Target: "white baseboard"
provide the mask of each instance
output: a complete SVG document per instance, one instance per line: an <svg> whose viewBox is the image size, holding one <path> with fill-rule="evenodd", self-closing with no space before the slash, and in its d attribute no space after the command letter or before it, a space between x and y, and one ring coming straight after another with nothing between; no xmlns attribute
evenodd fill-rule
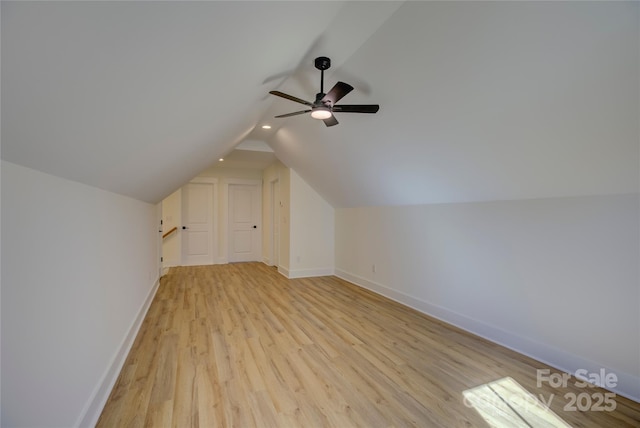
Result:
<svg viewBox="0 0 640 428"><path fill-rule="evenodd" d="M162 263L163 268L168 268L178 266L180 265L180 260L174 259L165 259Z"/></svg>
<svg viewBox="0 0 640 428"><path fill-rule="evenodd" d="M281 266L278 266L278 272L284 276L289 279L313 277L325 276L334 275L334 268L322 268L302 269L290 270Z"/></svg>
<svg viewBox="0 0 640 428"><path fill-rule="evenodd" d="M636 402L640 402L640 377L620 371L586 359L582 357L543 343L537 342L525 337L519 336L496 327L409 295L343 270L336 268L335 275L349 282L383 296L483 338L525 355L567 373L574 374L579 369L585 370L589 373L599 373L602 368L608 373L615 373L618 379L617 386L613 388L608 388L610 391L630 399Z"/></svg>
<svg viewBox="0 0 640 428"><path fill-rule="evenodd" d="M94 427L96 424L119 375L144 319L159 287L159 278L158 278L147 295L128 331L104 374L88 400L75 425L77 427Z"/></svg>
<svg viewBox="0 0 640 428"><path fill-rule="evenodd" d="M282 266L278 266L278 272L282 275L287 278L289 278L289 270L286 268Z"/></svg>
<svg viewBox="0 0 640 428"><path fill-rule="evenodd" d="M292 279L299 278L315 277L324 276L334 275L334 268L313 268L309 269L304 269L288 270L288 278Z"/></svg>

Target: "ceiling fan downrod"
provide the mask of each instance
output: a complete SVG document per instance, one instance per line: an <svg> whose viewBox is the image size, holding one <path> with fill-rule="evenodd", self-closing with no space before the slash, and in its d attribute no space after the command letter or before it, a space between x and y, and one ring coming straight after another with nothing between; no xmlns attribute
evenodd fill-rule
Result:
<svg viewBox="0 0 640 428"><path fill-rule="evenodd" d="M319 69L321 72L321 89L319 99L323 97L325 95L324 90L324 71L330 68L331 64L330 58L326 57L317 57L314 62L315 68Z"/></svg>

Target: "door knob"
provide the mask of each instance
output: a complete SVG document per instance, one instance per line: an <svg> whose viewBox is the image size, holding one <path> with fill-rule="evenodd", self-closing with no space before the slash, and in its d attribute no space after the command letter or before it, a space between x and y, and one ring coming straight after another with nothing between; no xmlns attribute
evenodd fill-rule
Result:
<svg viewBox="0 0 640 428"><path fill-rule="evenodd" d="M254 225L253 228L256 229L257 227L257 225Z"/></svg>
<svg viewBox="0 0 640 428"><path fill-rule="evenodd" d="M188 229L188 227L186 226L182 226L183 231L184 230Z"/></svg>

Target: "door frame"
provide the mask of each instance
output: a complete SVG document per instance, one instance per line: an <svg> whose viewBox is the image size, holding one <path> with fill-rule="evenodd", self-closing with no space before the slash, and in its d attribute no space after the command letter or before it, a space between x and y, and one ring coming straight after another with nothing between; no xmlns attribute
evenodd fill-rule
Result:
<svg viewBox="0 0 640 428"><path fill-rule="evenodd" d="M270 255L269 265L274 266L279 266L280 254L280 227L279 223L280 219L280 211L282 207L282 203L280 197L280 183L279 178L276 178L272 180L271 179L269 188L270 194L270 228L269 233L270 243L269 247ZM275 234L276 227L276 223L278 228L277 239ZM276 195L275 189L278 190Z"/></svg>
<svg viewBox="0 0 640 428"><path fill-rule="evenodd" d="M184 210L184 188L189 184L212 184L212 234L211 238L212 242L211 251L211 264L215 264L218 258L219 251L218 246L218 183L218 179L213 177L196 177L181 187L180 197L181 209L181 223L179 232L180 234L180 257L181 265L185 267L184 242L183 244L184 239L182 226L184 226L185 219Z"/></svg>
<svg viewBox="0 0 640 428"><path fill-rule="evenodd" d="M157 217L156 221L158 226L157 253L158 268L159 270L158 274L158 278L161 278L165 273L163 262L163 233L164 229L163 222L163 205L161 200L156 206L156 213Z"/></svg>
<svg viewBox="0 0 640 428"><path fill-rule="evenodd" d="M223 239L221 243L224 250L223 256L221 258L221 263L229 263L229 255L230 237L231 229L229 225L229 211L230 207L229 194L229 185L254 185L258 188L259 213L257 225L259 233L257 234L258 238L258 248L261 253L262 251L262 225L263 221L262 198L262 179L256 179L228 178L223 181L222 190L223 193L222 197L224 201L225 209L222 210L221 235Z"/></svg>

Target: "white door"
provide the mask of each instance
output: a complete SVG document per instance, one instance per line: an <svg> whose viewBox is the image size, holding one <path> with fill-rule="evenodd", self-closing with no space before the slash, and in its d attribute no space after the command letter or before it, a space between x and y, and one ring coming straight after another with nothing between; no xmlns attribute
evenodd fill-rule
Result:
<svg viewBox="0 0 640 428"><path fill-rule="evenodd" d="M261 186L256 184L229 184L228 192L229 212L229 262L261 261Z"/></svg>
<svg viewBox="0 0 640 428"><path fill-rule="evenodd" d="M278 266L279 264L280 241L279 234L280 212L281 204L279 194L279 181L277 180L271 182L271 194L272 198L271 203L272 210L271 211L271 247L272 245L271 254L271 265Z"/></svg>
<svg viewBox="0 0 640 428"><path fill-rule="evenodd" d="M214 184L205 182L191 182L182 188L182 205L183 209L182 218L182 265L200 265L213 264L214 260L214 238L213 234L214 204Z"/></svg>

